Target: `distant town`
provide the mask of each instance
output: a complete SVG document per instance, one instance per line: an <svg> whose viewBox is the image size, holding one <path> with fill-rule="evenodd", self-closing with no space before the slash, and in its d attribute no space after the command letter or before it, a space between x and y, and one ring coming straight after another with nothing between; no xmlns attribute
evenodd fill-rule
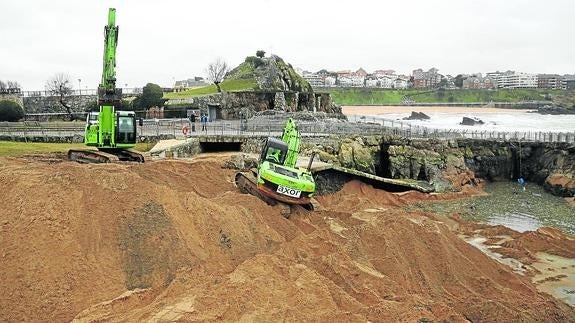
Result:
<svg viewBox="0 0 575 323"><path fill-rule="evenodd" d="M460 74L456 76L440 74L438 69L432 68L427 71L420 69L413 70L412 75L399 75L393 70L379 70L369 73L360 67L356 72L350 70L331 72L323 69L315 73L303 70L298 72L314 87L361 87L395 89L433 89L441 87L448 89L491 89L504 88L508 89L519 88L573 89L575 88L575 75L541 74L531 74L512 71L501 72L497 71L488 73Z"/></svg>
<svg viewBox="0 0 575 323"><path fill-rule="evenodd" d="M453 89L504 89L527 88L558 89L566 90L575 88L575 75L541 74L532 74L513 71L466 74L459 74L455 76L441 74L438 69L432 68L426 71L420 68L412 71L411 75L398 74L393 70L389 69L383 70L376 70L370 73L361 68L357 70L331 71L324 69L317 72L312 72L300 69L295 70L315 88L350 87L380 88L387 89L434 89L438 88ZM174 91L182 90L206 85L208 83L201 77L196 77L186 80L176 81L174 85Z"/></svg>

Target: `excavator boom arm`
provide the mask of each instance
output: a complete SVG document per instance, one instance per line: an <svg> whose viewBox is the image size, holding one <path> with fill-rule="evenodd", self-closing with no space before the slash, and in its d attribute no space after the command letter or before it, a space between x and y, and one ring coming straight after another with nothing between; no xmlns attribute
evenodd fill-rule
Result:
<svg viewBox="0 0 575 323"><path fill-rule="evenodd" d="M116 49L118 38L119 27L115 25L115 16L116 12L114 8L110 8L108 15L108 23L105 27L105 39L103 63L103 69L101 87L104 88L106 93L114 93L116 89L115 88L116 79L115 75L116 57Z"/></svg>
<svg viewBox="0 0 575 323"><path fill-rule="evenodd" d="M283 132L282 136L282 140L288 144L288 149L285 160L284 165L290 167L295 167L297 162L299 153L300 145L300 134L294 121L290 118L286 123Z"/></svg>

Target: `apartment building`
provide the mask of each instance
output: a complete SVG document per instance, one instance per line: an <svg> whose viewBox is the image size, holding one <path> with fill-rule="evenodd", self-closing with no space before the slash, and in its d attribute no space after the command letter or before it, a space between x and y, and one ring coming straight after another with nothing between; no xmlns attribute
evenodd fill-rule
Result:
<svg viewBox="0 0 575 323"><path fill-rule="evenodd" d="M557 89L562 89L564 85L562 81L563 81L563 77L559 75L555 74L539 74L538 77L538 88Z"/></svg>
<svg viewBox="0 0 575 323"><path fill-rule="evenodd" d="M312 87L321 87L325 86L324 77L323 77L318 74L305 71L302 71L302 76L305 80L309 82Z"/></svg>
<svg viewBox="0 0 575 323"><path fill-rule="evenodd" d="M516 88L538 88L538 76L535 74L522 73L518 73L514 71L508 71L506 72L495 72L487 73L487 76L495 80L498 88L507 88L511 89Z"/></svg>
<svg viewBox="0 0 575 323"><path fill-rule="evenodd" d="M437 87L441 81L442 75L438 73L438 69L432 68L425 72L421 69L417 69L412 72L413 78L413 87L420 89L431 89Z"/></svg>
<svg viewBox="0 0 575 323"><path fill-rule="evenodd" d="M470 76L463 80L462 88L465 89L493 89L497 87L496 83L491 77L487 76L483 77L480 72L479 74L474 74Z"/></svg>

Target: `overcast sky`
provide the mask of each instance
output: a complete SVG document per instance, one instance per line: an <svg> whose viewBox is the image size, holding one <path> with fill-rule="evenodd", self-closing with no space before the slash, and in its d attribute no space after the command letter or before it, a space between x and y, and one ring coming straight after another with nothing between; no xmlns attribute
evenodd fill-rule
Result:
<svg viewBox="0 0 575 323"><path fill-rule="evenodd" d="M409 75L413 69L437 67L442 74L485 72L510 69L530 73L575 73L575 0L427 0L379 1L360 0L346 1L282 0L157 1L65 0L36 1L28 0L0 0L0 80L18 81L25 90L43 89L47 79L60 72L68 74L77 88L79 78L82 88L96 88L101 78L103 43L103 28L107 20L107 7L117 8L117 23L120 27L117 64L118 84L141 87L150 81L168 87L176 80L205 75L205 67L218 56L234 67L258 49L279 55L296 67L312 71L321 69L336 70L363 68L369 72L378 69L392 69Z"/></svg>

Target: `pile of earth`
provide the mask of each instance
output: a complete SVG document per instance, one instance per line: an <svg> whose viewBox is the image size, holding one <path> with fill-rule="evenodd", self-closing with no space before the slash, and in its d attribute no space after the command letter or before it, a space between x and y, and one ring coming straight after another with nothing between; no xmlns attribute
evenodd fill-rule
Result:
<svg viewBox="0 0 575 323"><path fill-rule="evenodd" d="M0 159L0 189L3 193L3 209L0 219L0 321L141 321L145 320L228 321L452 321L532 321L565 322L575 318L575 311L566 304L538 291L530 279L491 259L459 237L459 228L468 229L465 225L423 211L406 211L406 206L417 201L452 198L458 194L438 196L412 192L400 194L386 192L357 181L348 182L339 193L317 197L322 209L313 213L297 207L289 220L280 216L281 208L269 206L253 196L240 193L233 183L234 170L222 168L227 155L201 155L190 161L168 160L135 164L83 165L70 162L43 162L32 158ZM552 235L545 239L567 239L561 235Z"/></svg>

